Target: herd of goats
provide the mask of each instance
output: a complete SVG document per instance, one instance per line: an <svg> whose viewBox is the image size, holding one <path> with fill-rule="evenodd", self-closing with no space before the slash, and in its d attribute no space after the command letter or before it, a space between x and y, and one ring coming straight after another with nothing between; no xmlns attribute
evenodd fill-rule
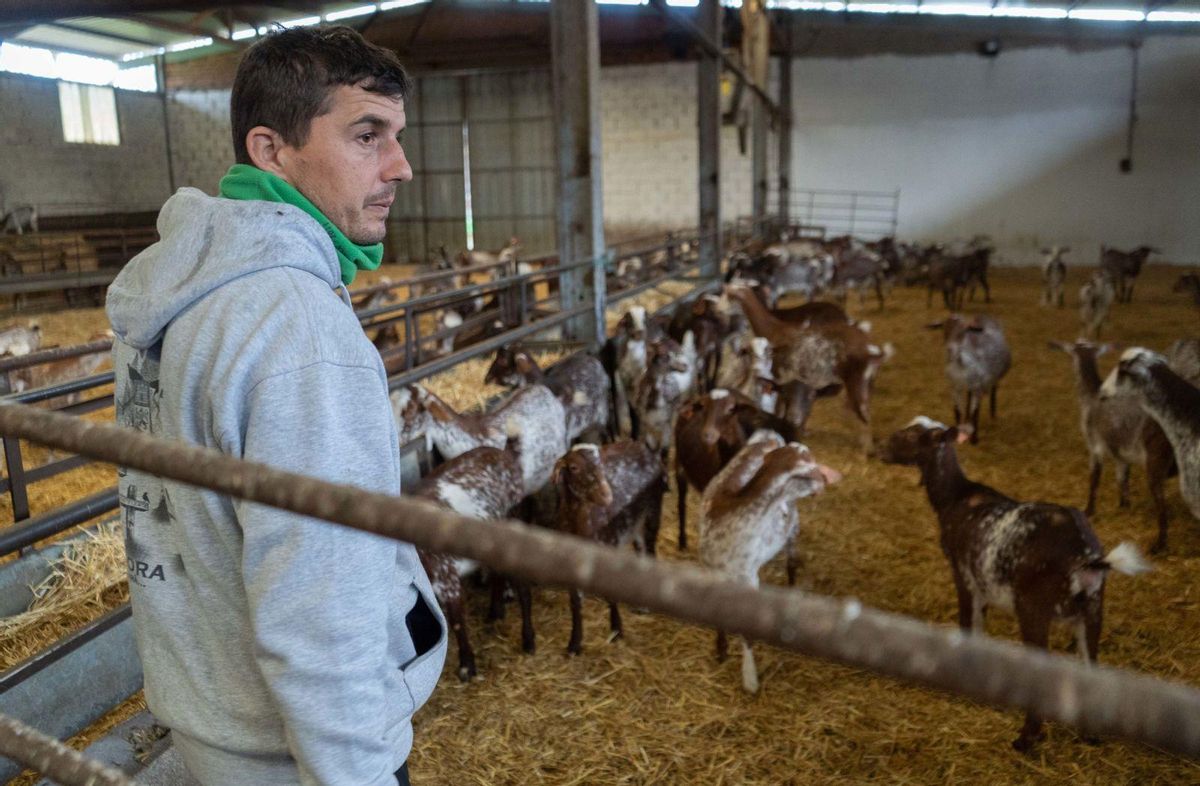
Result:
<svg viewBox="0 0 1200 786"><path fill-rule="evenodd" d="M654 557L669 466L677 489L680 550L688 550L686 499L689 486L701 495L698 553L702 564L755 587L764 564L784 551L789 585L795 583L799 502L841 478L799 443L815 399L841 394L862 428L861 447L884 462L916 467L938 520L941 544L953 575L962 629L980 631L989 608L1014 613L1026 644L1046 648L1052 623L1067 623L1085 662L1098 659L1105 579L1110 570L1133 575L1151 567L1131 541L1104 552L1089 522L1103 465L1115 463L1122 505L1127 504L1130 465L1145 466L1160 521L1154 552L1167 548L1166 479L1177 473L1188 509L1200 516L1200 339L1180 339L1165 356L1143 348L1127 349L1107 380L1101 380L1095 359L1111 347L1085 339L1055 346L1073 359L1091 471L1087 508L1021 501L966 477L957 460L957 444L978 441L981 401L989 396L994 416L996 388L1012 360L1002 325L992 317L959 315L963 296L977 284L990 300L987 276L992 247L979 237L958 253L881 241L872 245L843 237L830 241L802 239L756 244L726 259L722 289L679 304L671 314L653 316L637 305L626 312L598 356L581 352L543 371L530 353L513 346L498 351L483 381L514 389L499 405L480 413L460 413L420 384L391 394L402 445L421 438L445 460L410 493L479 519L513 516L615 547L632 543L638 552ZM871 438L869 406L873 379L895 350L872 337L870 323L852 320L843 308L847 291L873 289L881 300L891 284L921 281L942 294L951 314L934 326L944 333L945 367L957 421L950 426L921 415L877 446ZM422 555L458 643L460 679L477 674L464 618L463 577L478 566L436 554ZM1084 289L1112 302L1128 302L1149 247L1125 253L1105 248L1100 271ZM522 646L534 651L530 587L493 576L491 616L500 617L510 584L522 611ZM1047 251L1044 303L1061 305L1065 248ZM568 653L582 649L581 592L569 592L572 621ZM1028 752L1041 737L1041 718L1029 715L1013 747ZM759 678L749 642L741 642L744 690L757 692ZM613 638L622 635L620 611L609 603ZM781 308L781 298L802 294L808 302ZM726 636L717 633L717 657L727 656ZM1178 288L1196 287L1185 275Z"/></svg>
<svg viewBox="0 0 1200 786"><path fill-rule="evenodd" d="M1072 359L1091 470L1086 509L1019 500L966 477L957 460L957 444L980 439L979 412L986 397L995 415L997 386L1012 364L1005 332L995 318L956 313L978 285L990 301L987 273L993 249L984 237L955 249L841 239L788 239L757 243L725 259L724 285L656 317L637 305L627 310L599 354L577 353L545 370L521 347L500 348L483 380L514 391L494 407L478 413L458 412L421 384L404 387L391 394L402 445L421 439L443 459L410 493L477 519L513 517L616 547L631 543L641 553L654 557L670 466L677 494L680 551L688 550L687 499L689 487L701 496L698 551L701 564L756 587L761 567L783 551L788 583L795 584L799 502L841 479L800 443L815 400L842 394L859 425L862 449L885 462L916 467L939 524L940 543L953 574L962 629L980 631L989 608L1013 613L1026 644L1046 648L1052 622L1068 623L1085 662L1098 657L1105 579L1110 570L1132 575L1150 568L1132 541L1104 552L1089 522L1104 463L1115 464L1122 506L1127 504L1130 466L1145 466L1158 521L1154 553L1168 548L1164 484L1176 473L1189 511L1200 519L1200 339L1180 339L1163 355L1144 348L1127 348L1107 380L1098 373L1097 358L1112 347L1092 341L1112 302L1128 303L1141 266L1152 249L1104 250L1098 271L1082 292L1086 339L1052 345ZM945 370L956 418L951 426L921 415L877 445L872 440L870 402L873 380L895 350L872 336L870 323L851 319L843 307L848 291L874 291L881 302L891 285L923 283L941 295L950 314L934 326L944 332ZM443 555L421 555L458 644L460 679L469 680L478 671L466 629L463 579L479 566ZM510 586L522 611L522 647L534 651L530 587L493 575L490 616L501 617ZM1046 251L1043 303L1062 306L1066 248ZM41 343L37 327L14 327L0 333L0 352L25 355ZM582 650L582 595L569 592L572 621L568 652ZM744 690L757 692L759 678L749 641L741 642ZM1030 714L1013 746L1028 752L1041 736L1041 719ZM620 276L649 276L664 260L649 259L613 272ZM1175 287L1200 301L1200 279L1189 273ZM623 633L618 607L609 603L612 636ZM726 635L717 633L717 657L727 656ZM806 303L781 307L783 298L800 295Z"/></svg>

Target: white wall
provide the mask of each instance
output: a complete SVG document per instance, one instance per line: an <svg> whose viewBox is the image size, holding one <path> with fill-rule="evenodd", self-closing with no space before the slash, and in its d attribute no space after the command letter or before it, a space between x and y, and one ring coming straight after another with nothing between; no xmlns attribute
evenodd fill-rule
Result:
<svg viewBox="0 0 1200 786"><path fill-rule="evenodd" d="M1003 258L1029 262L1044 243L1072 244L1078 260L1092 262L1101 242L1126 247L1146 243L1162 248L1167 259L1181 263L1200 263L1200 47L1192 38L1156 38L1146 42L1141 53L1139 115L1131 174L1120 174L1117 163L1124 155L1130 84L1130 51L1124 48L1079 53L1057 48L1005 51L992 60L973 55L797 60L793 74L796 108L793 183L806 186L864 189L901 189L900 235L931 240L988 232L1000 243Z"/></svg>
<svg viewBox="0 0 1200 786"><path fill-rule="evenodd" d="M116 90L116 98L121 144L114 146L64 142L57 81L11 74L0 74L0 183L9 205L30 204L37 206L41 214L48 215L157 209L169 193L161 98L154 94Z"/></svg>

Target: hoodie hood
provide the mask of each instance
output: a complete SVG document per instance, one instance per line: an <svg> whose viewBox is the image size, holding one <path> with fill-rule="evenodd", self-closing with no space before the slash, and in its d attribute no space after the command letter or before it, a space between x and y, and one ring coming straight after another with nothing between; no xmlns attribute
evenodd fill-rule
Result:
<svg viewBox="0 0 1200 786"><path fill-rule="evenodd" d="M157 343L172 320L210 292L237 278L271 268L287 267L309 272L340 292L347 305L350 299L341 282L340 266L332 241L320 224L301 210L288 204L251 200L235 200L212 197L195 188L183 188L167 200L158 216L157 229L162 240L143 251L126 265L107 290L106 312L116 337L136 349L146 349Z"/></svg>

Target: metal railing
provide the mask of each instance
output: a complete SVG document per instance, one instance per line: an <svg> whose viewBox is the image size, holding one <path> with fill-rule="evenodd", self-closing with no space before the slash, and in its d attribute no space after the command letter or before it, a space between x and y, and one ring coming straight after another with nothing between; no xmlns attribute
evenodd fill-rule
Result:
<svg viewBox="0 0 1200 786"><path fill-rule="evenodd" d="M787 217L789 222L799 224L807 233L828 237L848 235L865 239L876 239L886 236L895 236L898 230L900 191L872 191L798 188L789 190ZM779 213L779 193L773 191L768 199L774 212Z"/></svg>
<svg viewBox="0 0 1200 786"><path fill-rule="evenodd" d="M156 228L152 226L41 232L0 237L0 294L14 294L80 287L100 286L109 282L124 264L158 239Z"/></svg>

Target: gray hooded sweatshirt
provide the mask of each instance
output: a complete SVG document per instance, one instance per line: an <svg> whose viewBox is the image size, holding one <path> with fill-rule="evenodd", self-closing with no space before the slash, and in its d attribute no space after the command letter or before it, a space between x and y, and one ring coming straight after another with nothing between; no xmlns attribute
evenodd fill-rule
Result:
<svg viewBox="0 0 1200 786"><path fill-rule="evenodd" d="M204 786L300 784L338 786L391 786L412 745L411 715L428 699L440 675L446 652L445 624L414 547L131 470L118 471L136 636L150 709L172 732L189 770ZM331 240L315 220L290 205L214 198L185 187L166 202L157 221L162 240L130 261L108 290L107 311L113 330L117 422L126 426L272 466L378 492L400 494L398 445L383 365L351 309Z"/></svg>

